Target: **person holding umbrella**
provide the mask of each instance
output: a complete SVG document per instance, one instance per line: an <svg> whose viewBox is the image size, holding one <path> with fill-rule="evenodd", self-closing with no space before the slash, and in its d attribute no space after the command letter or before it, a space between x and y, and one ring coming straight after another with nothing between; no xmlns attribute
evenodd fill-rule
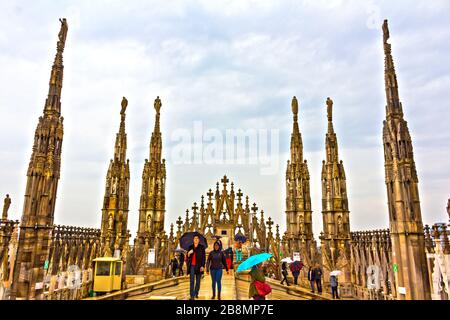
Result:
<svg viewBox="0 0 450 320"><path fill-rule="evenodd" d="M251 278L251 282L249 288L249 298L253 298L255 300L265 300L265 296L271 292L270 286L265 282L265 278L264 274L262 270L262 262L268 260L273 255L268 253L262 253L251 256L240 264L237 269L237 273L251 268L250 274Z"/></svg>
<svg viewBox="0 0 450 320"><path fill-rule="evenodd" d="M303 266L303 263L300 261L295 261L291 264L290 265L290 269L292 274L294 278L294 284L297 285L298 283L298 278L301 270Z"/></svg>
<svg viewBox="0 0 450 320"><path fill-rule="evenodd" d="M213 294L211 299L214 300L215 298L215 293L216 285L217 283L218 300L221 300L221 283L223 268L225 268L228 275L229 271L226 261L224 253L223 253L220 240L217 240L213 246L214 250L209 253L206 267L207 273L211 273L212 285L212 290Z"/></svg>
<svg viewBox="0 0 450 320"><path fill-rule="evenodd" d="M332 294L333 299L339 299L338 290L338 281L337 277L341 274L341 271L337 270L335 270L330 273L330 283Z"/></svg>
<svg viewBox="0 0 450 320"><path fill-rule="evenodd" d="M205 268L206 256L205 252L206 244L206 240L204 236L197 232L190 232L184 234L180 239L180 247L188 251L187 256L187 271L190 276L190 300L195 300L195 298L198 298L198 294L200 289L200 283L203 272L204 274Z"/></svg>

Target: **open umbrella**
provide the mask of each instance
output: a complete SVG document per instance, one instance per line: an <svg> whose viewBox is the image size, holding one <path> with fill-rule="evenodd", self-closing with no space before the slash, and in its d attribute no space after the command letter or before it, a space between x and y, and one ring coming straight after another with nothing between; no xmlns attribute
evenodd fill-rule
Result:
<svg viewBox="0 0 450 320"><path fill-rule="evenodd" d="M240 234L236 234L234 240L237 241L242 241L240 242L244 243L248 240L247 239L244 235Z"/></svg>
<svg viewBox="0 0 450 320"><path fill-rule="evenodd" d="M281 261L281 262L285 262L290 264L291 263L294 261L289 257L285 257L287 258L283 258Z"/></svg>
<svg viewBox="0 0 450 320"><path fill-rule="evenodd" d="M330 272L330 276L338 276L342 274L342 271L338 270L332 270L334 271Z"/></svg>
<svg viewBox="0 0 450 320"><path fill-rule="evenodd" d="M193 244L193 240L194 236L198 236L200 241L199 243L206 248L207 246L207 241L205 237L203 235L198 232L187 232L182 235L180 239L180 247L184 249L185 250L189 250L189 249Z"/></svg>
<svg viewBox="0 0 450 320"><path fill-rule="evenodd" d="M248 269L262 262L268 260L271 256L272 258L272 254L266 253L262 253L254 255L251 256L240 264L238 267L237 272L240 272Z"/></svg>

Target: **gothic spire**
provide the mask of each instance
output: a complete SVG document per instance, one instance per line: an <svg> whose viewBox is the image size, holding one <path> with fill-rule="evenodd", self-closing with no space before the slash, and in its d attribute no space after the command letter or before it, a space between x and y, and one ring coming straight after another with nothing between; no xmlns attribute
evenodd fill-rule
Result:
<svg viewBox="0 0 450 320"><path fill-rule="evenodd" d="M385 88L387 100L386 111L386 115L388 120L392 117L403 117L402 105L399 98L398 86L395 68L393 58L391 52L391 45L388 41L390 37L388 24L388 20L384 20L383 27L383 43L385 58Z"/></svg>
<svg viewBox="0 0 450 320"><path fill-rule="evenodd" d="M49 84L49 89L48 96L45 103L44 112L44 116L54 115L58 117L60 116L61 108L61 95L63 76L63 54L68 28L67 22L65 18L60 19L61 25L60 31L58 35L57 50L52 68L51 73Z"/></svg>
<svg viewBox="0 0 450 320"><path fill-rule="evenodd" d="M334 130L333 125L332 114L333 102L328 96L326 102L327 106L327 110L328 128L328 133L330 134L334 134Z"/></svg>
<svg viewBox="0 0 450 320"><path fill-rule="evenodd" d="M120 113L121 115L121 119L119 131L116 136L115 148L114 159L119 161L120 163L125 162L127 144L125 128L125 121L126 115L125 113L128 103L127 99L124 96L121 103L122 108Z"/></svg>
<svg viewBox="0 0 450 320"><path fill-rule="evenodd" d="M327 163L339 162L338 161L338 149L337 138L333 127L332 116L333 100L328 97L326 101L327 107L328 129L326 136L326 155Z"/></svg>
<svg viewBox="0 0 450 320"><path fill-rule="evenodd" d="M299 130L298 121L298 102L295 96L294 96L291 104L293 115L293 131L291 137L291 162L294 163L301 163L303 160L303 151L302 138Z"/></svg>
<svg viewBox="0 0 450 320"><path fill-rule="evenodd" d="M160 111L162 104L160 99L158 95L154 102L154 107L156 111L155 119L155 123L154 130L151 137L150 148L150 161L154 161L158 163L162 162L161 161L161 157L162 141L160 129Z"/></svg>

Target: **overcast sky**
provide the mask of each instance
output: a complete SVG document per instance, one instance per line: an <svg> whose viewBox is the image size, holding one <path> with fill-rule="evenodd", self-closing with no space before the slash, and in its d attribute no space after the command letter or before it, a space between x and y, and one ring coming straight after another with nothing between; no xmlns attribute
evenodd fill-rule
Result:
<svg viewBox="0 0 450 320"><path fill-rule="evenodd" d="M149 153L149 142L154 123L153 101L158 94L162 98L161 127L163 134L163 156L167 159L166 228L181 215L226 173L238 188L285 229L285 169L292 128L291 99L295 94L300 102L299 123L310 171L314 230L316 237L322 228L320 176L326 128L326 97L334 99L334 126L347 176L351 230L384 228L388 226L387 200L384 182L382 123L385 116L385 105L381 24L383 19L389 19L391 40L405 116L412 135L424 223L445 222L448 218L445 208L450 194L450 103L448 97L450 85L450 1L421 1L206 1L1 1L0 6L0 195L11 194L10 218L20 219L29 160L37 121L43 110L61 17L66 17L69 25L64 61L64 83L62 95L62 114L65 119L61 174L55 216L57 224L99 227L105 178L120 120L120 102L123 95L129 100L127 112L128 154L131 170L129 227L133 235L136 231L143 164ZM174 133L183 129L193 132L195 121L200 121L204 129L215 129L224 134L227 129L266 129L279 134L279 149L272 157L279 165L274 174L262 174L262 165L176 164L171 152L178 146Z"/></svg>

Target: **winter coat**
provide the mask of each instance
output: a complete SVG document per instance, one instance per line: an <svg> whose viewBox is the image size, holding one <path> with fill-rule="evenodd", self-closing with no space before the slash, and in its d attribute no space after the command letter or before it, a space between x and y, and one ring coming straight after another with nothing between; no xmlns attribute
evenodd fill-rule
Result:
<svg viewBox="0 0 450 320"><path fill-rule="evenodd" d="M199 244L198 245L195 249L193 245L189 248L188 253L191 249L195 251L187 258L187 269L188 273L190 272L193 255L196 254L196 263L194 271L195 269L195 274L203 274L204 271L200 271L201 267L205 268L206 256L205 249L203 245Z"/></svg>
<svg viewBox="0 0 450 320"><path fill-rule="evenodd" d="M319 268L315 268L314 271L314 277L313 279L317 281L317 280L321 280L322 274L322 270Z"/></svg>
<svg viewBox="0 0 450 320"><path fill-rule="evenodd" d="M338 282L337 277L333 275L333 276L330 277L330 283L331 287L336 287L338 286Z"/></svg>
<svg viewBox="0 0 450 320"><path fill-rule="evenodd" d="M227 272L229 270L228 269L225 256L223 252L219 250L218 251L214 250L209 253L206 267L207 271L212 270L223 269L225 268Z"/></svg>

